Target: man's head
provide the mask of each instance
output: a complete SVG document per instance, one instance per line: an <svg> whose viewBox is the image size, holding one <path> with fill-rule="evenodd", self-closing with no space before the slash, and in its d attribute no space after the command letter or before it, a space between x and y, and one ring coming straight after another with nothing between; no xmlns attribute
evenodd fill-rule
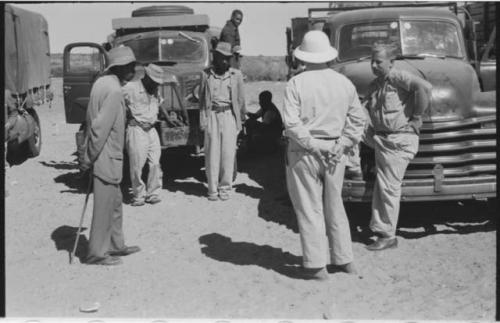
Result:
<svg viewBox="0 0 500 323"><path fill-rule="evenodd" d="M130 48L131 47L123 46L113 48L107 53L108 57L109 64L106 70L109 70L113 74L117 76L121 83L125 83L129 81L134 77L135 71L136 61L135 56L133 52Z"/></svg>
<svg viewBox="0 0 500 323"><path fill-rule="evenodd" d="M243 19L243 14L241 10L237 9L234 9L231 15L231 20L236 27L238 27L241 23Z"/></svg>
<svg viewBox="0 0 500 323"><path fill-rule="evenodd" d="M371 67L374 74L378 77L385 77L390 71L392 67L395 56L394 48L386 45L375 45L372 49L372 54Z"/></svg>
<svg viewBox="0 0 500 323"><path fill-rule="evenodd" d="M216 74L223 74L229 69L230 65L230 60L233 55L231 49L231 45L226 42L219 42L216 48L213 53L213 64Z"/></svg>
<svg viewBox="0 0 500 323"><path fill-rule="evenodd" d="M145 72L144 79L143 77L142 82L147 92L151 94L155 93L158 88L158 86L164 82L164 73L163 69L159 66L154 64L149 64L144 68Z"/></svg>
<svg viewBox="0 0 500 323"><path fill-rule="evenodd" d="M267 91L262 91L259 95L259 102L260 106L264 108L268 106L272 101L272 94L271 92L266 90Z"/></svg>
<svg viewBox="0 0 500 323"><path fill-rule="evenodd" d="M337 57L338 53L336 49L330 45L330 42L327 35L322 31L314 30L306 33L303 38L301 45L294 50L294 56L301 62L302 62L310 68L326 68L328 63L332 61Z"/></svg>

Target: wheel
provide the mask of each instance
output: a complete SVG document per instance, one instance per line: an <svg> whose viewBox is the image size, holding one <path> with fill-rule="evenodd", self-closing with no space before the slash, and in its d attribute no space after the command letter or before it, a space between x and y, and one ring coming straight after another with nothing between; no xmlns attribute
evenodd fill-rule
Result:
<svg viewBox="0 0 500 323"><path fill-rule="evenodd" d="M36 157L41 153L42 139L40 121L38 116L35 110L31 109L29 113L33 118L35 122L34 125L35 123L33 134L27 141L27 156L30 157Z"/></svg>
<svg viewBox="0 0 500 323"><path fill-rule="evenodd" d="M194 10L188 7L179 5L166 5L162 6L154 6L144 7L137 9L132 12L132 17L156 16L168 16L177 15L190 14L194 14Z"/></svg>

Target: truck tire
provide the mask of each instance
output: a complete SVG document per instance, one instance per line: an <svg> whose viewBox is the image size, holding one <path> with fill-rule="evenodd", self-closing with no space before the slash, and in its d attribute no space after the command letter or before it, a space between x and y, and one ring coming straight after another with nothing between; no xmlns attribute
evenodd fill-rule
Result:
<svg viewBox="0 0 500 323"><path fill-rule="evenodd" d="M31 158L32 157L36 157L41 153L42 139L40 121L38 116L35 110L30 108L29 113L33 118L35 122L35 126L33 135L27 140L27 156Z"/></svg>
<svg viewBox="0 0 500 323"><path fill-rule="evenodd" d="M190 14L194 14L194 10L188 7L179 5L165 5L161 6L154 6L144 7L137 9L132 12L132 17L156 16L168 16L177 15Z"/></svg>

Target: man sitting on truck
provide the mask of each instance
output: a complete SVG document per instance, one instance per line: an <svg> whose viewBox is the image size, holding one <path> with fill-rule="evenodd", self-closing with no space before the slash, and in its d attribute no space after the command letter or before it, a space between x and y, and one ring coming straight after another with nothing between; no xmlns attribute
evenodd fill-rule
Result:
<svg viewBox="0 0 500 323"><path fill-rule="evenodd" d="M242 130L242 122L245 118L245 102L243 78L240 70L230 68L229 61L232 55L230 43L219 42L213 54L213 66L203 72L200 94L200 127L204 130L205 144L205 165L208 188L208 199L212 201L229 199L229 194L232 188L233 174L235 164L237 137L238 132Z"/></svg>
<svg viewBox="0 0 500 323"><path fill-rule="evenodd" d="M226 42L231 44L231 48L232 56L230 62L232 68L240 69L240 55L241 49L240 36L238 28L242 22L243 18L243 14L241 10L235 8L231 15L231 19L227 21L220 34L219 41Z"/></svg>
<svg viewBox="0 0 500 323"><path fill-rule="evenodd" d="M128 111L128 125L126 133L126 145L129 157L130 165L130 175L133 194L133 199L132 206L141 206L146 203L155 204L161 201L158 195L159 191L162 187L162 175L160 163L161 151L161 147L158 133L154 127L158 116L161 100L158 89L159 85L163 83L164 77L163 69L159 66L150 63L145 69L145 73L143 78L139 80L129 82L123 87L125 95L125 100ZM147 182L146 186L142 179L142 171L147 160L149 168Z"/></svg>
<svg viewBox="0 0 500 323"><path fill-rule="evenodd" d="M372 208L372 217L370 223L370 228L378 237L375 242L367 246L368 250L374 251L397 247L396 229L399 213L401 190L402 183L407 166L414 157L418 150L420 129L422 125L422 114L430 104L430 94L432 87L430 83L417 76L393 67L395 56L393 48L387 45L375 45L372 50L371 69L377 77L370 85L366 101L366 105L371 123L367 128L363 136L363 141L375 150L376 172L376 180L373 193Z"/></svg>

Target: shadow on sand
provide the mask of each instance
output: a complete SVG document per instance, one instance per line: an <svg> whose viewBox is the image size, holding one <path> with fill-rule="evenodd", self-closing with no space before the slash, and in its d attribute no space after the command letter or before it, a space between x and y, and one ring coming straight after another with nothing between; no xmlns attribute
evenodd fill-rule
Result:
<svg viewBox="0 0 500 323"><path fill-rule="evenodd" d="M79 228L65 225L64 225L59 227L52 232L51 237L55 244L56 250L60 251L60 250L68 252L68 260L69 258L74 246L78 229ZM88 228L82 228L75 253L75 257L79 258L80 263L84 263L87 254L88 248L88 241L83 232Z"/></svg>

